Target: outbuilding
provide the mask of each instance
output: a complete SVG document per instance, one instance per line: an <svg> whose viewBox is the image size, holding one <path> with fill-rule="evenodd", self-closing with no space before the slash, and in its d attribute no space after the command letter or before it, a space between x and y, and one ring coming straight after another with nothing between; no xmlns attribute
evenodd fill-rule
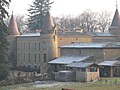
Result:
<svg viewBox="0 0 120 90"><path fill-rule="evenodd" d="M120 76L120 62L118 61L104 61L98 64L100 67L100 76L103 77L113 77L118 76L116 77Z"/></svg>
<svg viewBox="0 0 120 90"><path fill-rule="evenodd" d="M99 66L98 65L94 63L90 63L78 62L75 62L71 63L65 66L70 70L73 70L74 71L75 69L76 73L76 81L80 81L84 82L91 81L99 79Z"/></svg>

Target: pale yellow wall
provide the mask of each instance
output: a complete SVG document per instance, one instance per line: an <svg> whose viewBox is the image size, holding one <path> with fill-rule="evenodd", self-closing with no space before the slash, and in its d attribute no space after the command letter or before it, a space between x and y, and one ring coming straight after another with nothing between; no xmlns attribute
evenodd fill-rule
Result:
<svg viewBox="0 0 120 90"><path fill-rule="evenodd" d="M83 55L93 55L95 60L97 61L95 62L99 62L100 58L101 60L104 59L111 59L116 58L120 56L120 49L119 48L117 49L112 48L108 49L80 49L76 48L78 49L70 48L72 49L68 48L69 49L65 48L62 48L61 51L61 56L65 55L69 56L68 55L70 56L75 55L73 56L78 55L76 56Z"/></svg>
<svg viewBox="0 0 120 90"><path fill-rule="evenodd" d="M20 66L25 66L23 65L28 66L28 65L35 66L33 65L41 66L41 72L44 71L42 72L46 72L47 68L47 63L51 60L52 60L57 57L58 57L58 48L57 37L53 35L43 35L45 36L27 37L18 37L17 40L17 64L18 68ZM44 54L46 54L46 62L44 62ZM35 60L35 52L36 54L36 63ZM29 59L29 52L30 54L30 62ZM40 61L39 58L39 53L40 55ZM35 43L36 45L36 50L35 47ZM29 46L30 44L30 48L29 50ZM40 48L39 46L40 43Z"/></svg>
<svg viewBox="0 0 120 90"><path fill-rule="evenodd" d="M93 55L96 62L98 62L99 59L103 59L104 55L103 57L103 49L81 49L81 53L84 55Z"/></svg>
<svg viewBox="0 0 120 90"><path fill-rule="evenodd" d="M17 62L17 66L21 66L26 65L24 66L31 65L40 65L41 62L39 62L39 52L41 55L41 50L40 52L41 48L41 46L39 50L39 42L41 45L40 38L41 37L18 37L17 40L17 60L18 58ZM30 52L30 62L28 59L29 56L28 55ZM35 52L36 54L36 62L34 62L35 58ZM35 42L36 44L36 50L35 47ZM24 53L25 55L25 61L24 58ZM30 44L30 49L29 47Z"/></svg>
<svg viewBox="0 0 120 90"><path fill-rule="evenodd" d="M88 82L92 80L98 80L100 78L99 73L99 68L97 68L97 72L90 72L86 70L86 72L78 71L76 69L76 81L84 81L82 82L87 81L88 81ZM88 68L87 67L87 69L88 69Z"/></svg>
<svg viewBox="0 0 120 90"><path fill-rule="evenodd" d="M119 42L120 41L119 37L113 36L93 36L92 39L93 42Z"/></svg>
<svg viewBox="0 0 120 90"><path fill-rule="evenodd" d="M103 51L102 49L87 49L73 48L69 49L71 48L66 49L68 48L62 48L61 51L61 56L65 55L68 56L69 55L70 56L74 55L74 56L78 55L77 56L83 55L88 56L86 55L92 56L93 55L95 60L97 61L98 60L104 58L103 54L104 56Z"/></svg>
<svg viewBox="0 0 120 90"><path fill-rule="evenodd" d="M48 68L47 67L48 62L52 60L57 57L58 57L58 47L57 36L56 36L53 34L49 35L51 34L46 34L48 35L44 35L39 38L41 38L42 46L41 44L42 52L42 58L44 53L47 55L47 61L45 64L43 58L42 59L42 64L43 70L41 71L44 71L44 68Z"/></svg>
<svg viewBox="0 0 120 90"><path fill-rule="evenodd" d="M103 49L62 49L60 54L60 51L58 49L58 47L63 45L70 44L73 42L92 42L94 39L94 37L86 36L80 36L66 37L68 36L60 37L55 36L57 35L51 34L47 34L45 35L37 36L33 37L32 35L32 37L28 36L30 37L25 37L21 36L19 37L18 35L17 40L12 38L13 39L8 39L10 43L11 42L12 42L10 46L12 46L14 53L15 52L17 52L17 61L17 66L25 66L23 65L27 66L30 65L35 66L33 65L41 66L41 70L44 71L46 70L44 70L47 66L47 62L49 62L51 60L52 60L57 57L64 55L94 55L95 60L103 59L105 54L105 58L114 57L119 56L119 51L114 50L112 51L108 50L106 51L105 49L103 52ZM46 55L47 61L46 63L44 63L43 56L44 52ZM99 37L95 37L96 41L98 39L103 39L105 38ZM29 56L28 55L30 52L30 62L28 59ZM35 52L36 54L36 62L34 61L35 59ZM17 49L17 50L17 51L14 51L14 50L16 50L16 49L14 49L16 47ZM35 48L35 42L36 44L36 51ZM25 54L25 61L24 58L24 52ZM39 53L40 55L40 62L39 59ZM108 54L108 55L104 53L107 53L107 51L108 51ZM30 44L30 50L29 47L29 42ZM109 37L105 37L108 39L109 39ZM16 41L17 43L17 47L16 46ZM39 47L39 43L40 45L40 50ZM24 49L24 45L25 43L25 47ZM13 51L11 50L9 50L11 51Z"/></svg>
<svg viewBox="0 0 120 90"><path fill-rule="evenodd" d="M71 44L73 42L92 42L92 37L88 36L80 36L68 37L64 36L66 37L58 37L58 46L63 46L64 45Z"/></svg>

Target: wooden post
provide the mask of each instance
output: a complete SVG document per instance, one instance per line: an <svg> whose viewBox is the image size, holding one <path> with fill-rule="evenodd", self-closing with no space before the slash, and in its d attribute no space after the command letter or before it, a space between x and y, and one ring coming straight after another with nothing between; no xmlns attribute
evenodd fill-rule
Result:
<svg viewBox="0 0 120 90"><path fill-rule="evenodd" d="M113 67L111 65L110 70L110 77L113 77Z"/></svg>

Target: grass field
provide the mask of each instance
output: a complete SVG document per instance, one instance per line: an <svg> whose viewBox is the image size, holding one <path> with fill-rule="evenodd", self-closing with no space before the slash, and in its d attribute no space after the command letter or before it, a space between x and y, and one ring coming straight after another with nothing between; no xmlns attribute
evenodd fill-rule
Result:
<svg viewBox="0 0 120 90"><path fill-rule="evenodd" d="M0 90L61 90L61 88L68 88L76 90L120 90L120 78L103 78L99 81L86 83L74 82L53 82L52 84L52 82L44 84L35 83L23 84L9 86L3 87L0 88Z"/></svg>

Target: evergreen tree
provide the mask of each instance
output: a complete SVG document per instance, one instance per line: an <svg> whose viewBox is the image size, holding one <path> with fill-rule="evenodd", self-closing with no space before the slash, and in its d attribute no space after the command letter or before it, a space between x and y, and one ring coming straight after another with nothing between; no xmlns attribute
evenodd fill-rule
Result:
<svg viewBox="0 0 120 90"><path fill-rule="evenodd" d="M6 1L8 0L0 0L0 80L2 80L6 78L8 74L9 69L8 64L7 57L7 53L8 45L7 38L6 38L8 34L8 28L5 23L4 20L6 17L7 15L8 17L8 12L6 11L6 7L10 6L9 5L10 0Z"/></svg>
<svg viewBox="0 0 120 90"><path fill-rule="evenodd" d="M28 26L31 31L32 30L38 30L42 29L42 28L44 17L46 14L46 12L50 10L51 6L52 3L54 3L49 0L36 0L32 3L34 4L29 6L31 7L28 9L29 15L28 14L29 18L28 23L29 21Z"/></svg>

